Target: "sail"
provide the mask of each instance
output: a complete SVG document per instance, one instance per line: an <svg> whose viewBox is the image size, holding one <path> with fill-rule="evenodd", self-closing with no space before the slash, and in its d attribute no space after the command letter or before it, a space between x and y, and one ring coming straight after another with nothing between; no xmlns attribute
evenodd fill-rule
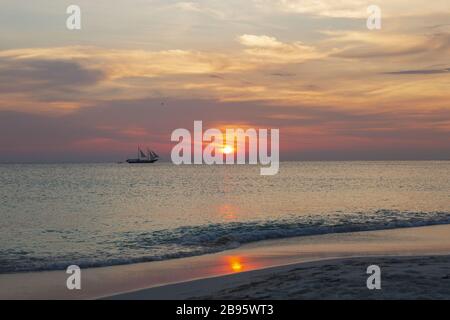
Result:
<svg viewBox="0 0 450 320"><path fill-rule="evenodd" d="M152 150L146 147L146 151L143 151L138 145L138 149L137 158L133 159L127 159L126 162L129 163L153 163L159 160L159 156Z"/></svg>
<svg viewBox="0 0 450 320"><path fill-rule="evenodd" d="M150 150L149 152L149 156L150 155L152 159L155 159L159 157L153 150Z"/></svg>
<svg viewBox="0 0 450 320"><path fill-rule="evenodd" d="M147 150L148 158L154 160L158 158L158 157L154 151L147 148Z"/></svg>

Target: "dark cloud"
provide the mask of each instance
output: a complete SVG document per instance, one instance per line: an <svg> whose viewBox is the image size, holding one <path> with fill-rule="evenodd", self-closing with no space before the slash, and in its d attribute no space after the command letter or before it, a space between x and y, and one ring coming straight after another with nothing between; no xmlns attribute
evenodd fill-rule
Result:
<svg viewBox="0 0 450 320"><path fill-rule="evenodd" d="M384 74L395 75L420 75L439 74L448 73L450 72L450 68L446 68L444 69L428 69L410 70L406 70L389 72L385 72Z"/></svg>
<svg viewBox="0 0 450 320"><path fill-rule="evenodd" d="M11 59L0 59L0 92L8 93L47 90L64 89L73 90L79 87L86 87L94 84L102 80L105 76L101 70L91 69L87 69L78 63L73 61L55 60L21 59L17 60Z"/></svg>
<svg viewBox="0 0 450 320"><path fill-rule="evenodd" d="M215 74L213 74L209 75L210 78L223 79L221 80L225 79L223 76Z"/></svg>
<svg viewBox="0 0 450 320"><path fill-rule="evenodd" d="M293 73L291 73L275 72L270 74L271 76L282 77L293 77L297 75Z"/></svg>

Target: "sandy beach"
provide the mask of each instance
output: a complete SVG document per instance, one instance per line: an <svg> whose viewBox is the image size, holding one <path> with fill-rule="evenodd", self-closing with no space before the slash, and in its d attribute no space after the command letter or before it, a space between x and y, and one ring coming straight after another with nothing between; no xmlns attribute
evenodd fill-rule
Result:
<svg viewBox="0 0 450 320"><path fill-rule="evenodd" d="M296 264L259 270L251 272L199 280L158 287L110 297L109 299L122 299L140 300L147 299L156 300L160 299L201 300L217 299L222 300L262 300L266 299L275 300L313 300L330 299L334 300L383 299L399 299L403 300L414 299L450 299L450 256L416 256L412 257L367 257L329 260ZM382 271L382 290L368 290L366 286L367 275L365 271L367 267L374 264L379 265Z"/></svg>
<svg viewBox="0 0 450 320"><path fill-rule="evenodd" d="M213 254L169 260L82 270L82 290L70 290L66 288L67 274L63 271L35 272L0 275L0 299L96 299L100 298L129 299L229 299L245 298L268 299L386 298L433 298L450 299L448 280L450 273L449 257L450 253L450 225L363 232L332 234L255 242L235 249ZM382 270L382 291L369 291L366 287L366 267L372 264L378 264Z"/></svg>

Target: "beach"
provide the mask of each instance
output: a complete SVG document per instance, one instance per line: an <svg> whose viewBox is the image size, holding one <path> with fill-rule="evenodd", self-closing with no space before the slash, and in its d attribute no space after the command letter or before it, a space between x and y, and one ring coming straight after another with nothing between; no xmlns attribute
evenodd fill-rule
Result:
<svg viewBox="0 0 450 320"><path fill-rule="evenodd" d="M399 299L403 300L418 299L450 299L450 255L437 256L385 257L369 257L325 260L315 262L303 263L271 268L235 275L211 278L158 287L110 297L110 299L129 299L138 300L149 299L156 300L160 299L229 300L334 300ZM367 266L378 264L383 271L381 290L368 290L365 284L368 276L365 272Z"/></svg>
<svg viewBox="0 0 450 320"><path fill-rule="evenodd" d="M254 242L235 249L200 256L116 266L82 269L82 290L67 290L66 285L67 274L63 271L27 272L0 275L0 299L217 299L365 299L415 299L426 298L449 299L450 251L450 225L424 227L318 235ZM381 267L382 290L368 290L366 286L366 268L374 264Z"/></svg>

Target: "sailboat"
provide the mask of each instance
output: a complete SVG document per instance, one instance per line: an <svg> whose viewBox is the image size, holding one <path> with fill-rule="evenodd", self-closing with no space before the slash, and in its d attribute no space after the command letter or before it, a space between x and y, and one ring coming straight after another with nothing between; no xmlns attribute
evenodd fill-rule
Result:
<svg viewBox="0 0 450 320"><path fill-rule="evenodd" d="M141 147L138 147L138 154L137 152L138 157L135 159L127 159L126 162L130 164L152 163L153 163L159 160L159 157L154 151L147 148L147 153L146 153L139 148Z"/></svg>

